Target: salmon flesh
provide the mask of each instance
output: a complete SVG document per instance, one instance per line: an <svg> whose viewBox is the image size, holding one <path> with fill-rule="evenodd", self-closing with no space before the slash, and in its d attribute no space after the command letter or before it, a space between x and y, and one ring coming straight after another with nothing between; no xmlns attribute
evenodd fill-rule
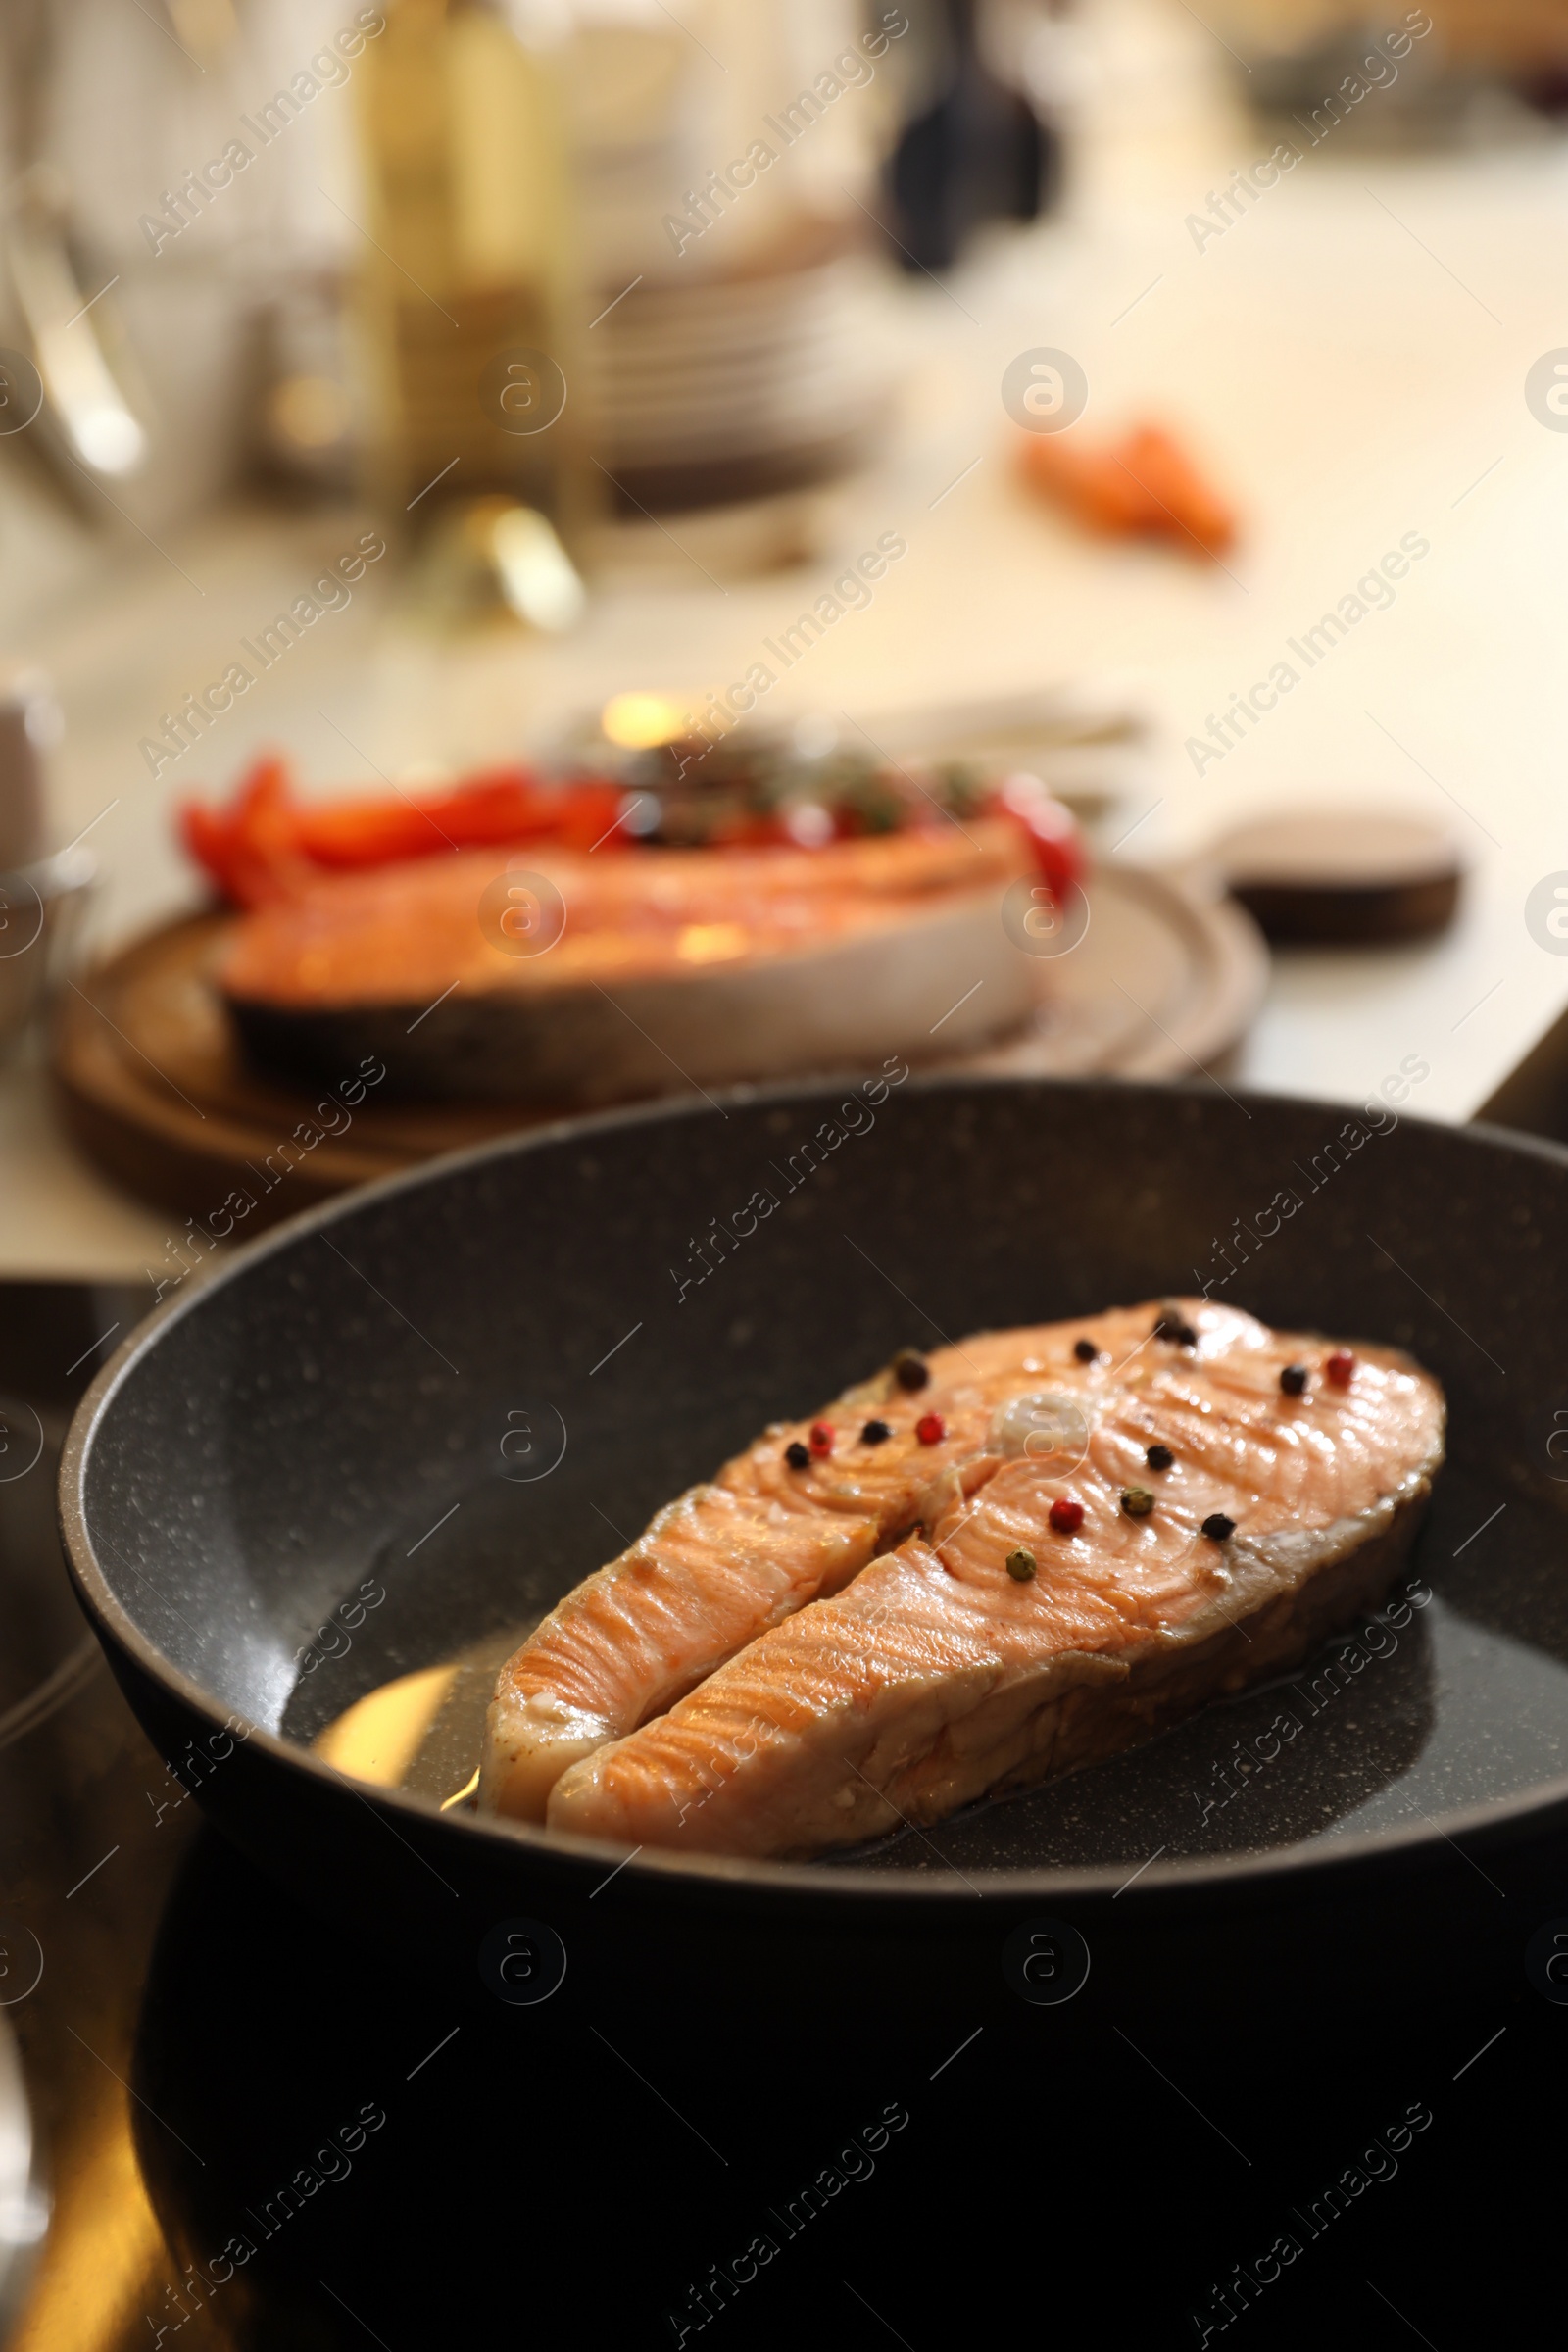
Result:
<svg viewBox="0 0 1568 2352"><path fill-rule="evenodd" d="M483 1808L619 1842L756 1856L806 1856L941 1819L982 1796L1019 1789L1130 1746L1215 1697L1285 1670L1383 1593L1406 1552L1443 1455L1445 1400L1434 1379L1398 1349L1276 1332L1239 1310L1189 1298L1066 1322L983 1334L932 1352L914 1390L891 1368L808 1422L776 1424L717 1475L662 1510L635 1544L565 1596L502 1670L489 1715L478 1800Z"/></svg>

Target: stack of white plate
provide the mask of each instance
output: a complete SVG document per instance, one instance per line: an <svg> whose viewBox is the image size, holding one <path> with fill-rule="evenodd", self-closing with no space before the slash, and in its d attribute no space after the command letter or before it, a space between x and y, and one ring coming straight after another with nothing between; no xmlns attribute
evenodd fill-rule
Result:
<svg viewBox="0 0 1568 2352"><path fill-rule="evenodd" d="M638 285L602 318L589 337L587 404L594 452L629 501L651 511L688 510L765 496L825 481L859 461L886 394L886 377L865 321L877 272L867 253L841 248L745 274Z"/></svg>

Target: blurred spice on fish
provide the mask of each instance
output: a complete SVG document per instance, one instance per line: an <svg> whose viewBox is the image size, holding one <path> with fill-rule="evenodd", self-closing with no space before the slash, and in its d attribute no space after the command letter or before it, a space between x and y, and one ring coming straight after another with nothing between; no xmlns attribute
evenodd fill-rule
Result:
<svg viewBox="0 0 1568 2352"><path fill-rule="evenodd" d="M177 812L181 845L224 899L246 908L290 900L324 878L429 859L458 851L536 845L610 857L664 849L817 851L884 837L973 840L973 829L1003 824L1058 900L1084 878L1085 848L1072 814L1034 778L983 776L958 766L930 770L923 781L858 754L789 766L766 745L744 759L737 747L701 792L682 786L662 762L670 747L614 775L579 767L549 776L518 762L488 768L446 784L307 801L299 795L285 759L265 755L244 774L228 802L186 801Z"/></svg>

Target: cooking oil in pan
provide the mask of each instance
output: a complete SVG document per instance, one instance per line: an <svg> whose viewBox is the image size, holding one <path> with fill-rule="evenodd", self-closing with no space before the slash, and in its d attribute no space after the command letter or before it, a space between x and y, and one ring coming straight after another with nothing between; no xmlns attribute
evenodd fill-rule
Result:
<svg viewBox="0 0 1568 2352"><path fill-rule="evenodd" d="M485 1715L499 1667L540 1621L537 1617L474 1642L444 1662L395 1677L364 1694L320 1730L311 1741L312 1749L336 1769L360 1781L435 1797L445 1810L473 1806Z"/></svg>

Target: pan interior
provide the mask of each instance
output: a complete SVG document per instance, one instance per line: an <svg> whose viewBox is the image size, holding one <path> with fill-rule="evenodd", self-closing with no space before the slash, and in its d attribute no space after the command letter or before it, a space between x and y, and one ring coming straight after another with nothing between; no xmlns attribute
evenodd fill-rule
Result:
<svg viewBox="0 0 1568 2352"><path fill-rule="evenodd" d="M1128 1087L908 1086L857 1128L846 1105L789 1099L612 1126L438 1169L258 1255L155 1337L109 1401L86 1463L85 1512L103 1572L147 1639L219 1699L367 1777L446 1799L469 1779L493 1666L564 1591L636 1536L654 1510L781 1414L807 1412L903 1345L1202 1287L1278 1324L1408 1346L1446 1383L1451 1455L1395 1604L1277 1684L1208 1709L1143 1748L1027 1794L837 1859L897 1873L1114 1864L1265 1850L1413 1825L1522 1791L1568 1772L1568 1563L1548 1390L1562 1282L1541 1241L1563 1211L1564 1166L1455 1132L1372 1126L1337 1159L1321 1152L1348 1115L1316 1106ZM1298 1207L1259 1243L1257 1210L1290 1184ZM766 1189L776 1205L748 1229L739 1208ZM802 1158L834 1110L841 1142ZM1231 1231L1230 1273L1219 1278L1215 1238ZM1471 1217L1489 1254L1454 1244Z"/></svg>

